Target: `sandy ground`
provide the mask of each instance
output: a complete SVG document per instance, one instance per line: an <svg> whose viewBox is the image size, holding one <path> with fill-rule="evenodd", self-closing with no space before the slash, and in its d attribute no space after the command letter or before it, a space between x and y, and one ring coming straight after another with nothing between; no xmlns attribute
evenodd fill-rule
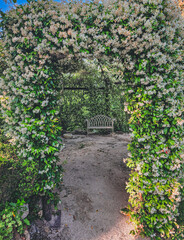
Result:
<svg viewBox="0 0 184 240"><path fill-rule="evenodd" d="M61 207L60 205L61 214L58 218L61 225L59 229L50 231L48 230L47 239L56 240L128 240L141 239L128 234L133 229L133 225L128 221L128 217L120 214L120 209L127 206L128 202L128 195L125 189L126 183L128 179L130 171L123 162L123 158L127 158L127 145L130 141L129 135L125 134L120 135L114 134L113 136L109 135L103 136L96 135L84 136L74 136L74 139L64 139L65 148L63 150L60 154L61 163L65 163L64 166L65 171L63 185L64 183L64 188L60 195L61 201Z"/></svg>
<svg viewBox="0 0 184 240"><path fill-rule="evenodd" d="M64 140L65 148L60 154L61 162L67 161L64 167L65 168L64 181L65 189L61 194L62 207L61 222L62 225L60 230L64 233L62 240L132 240L136 238L132 236L129 233L133 226L129 223L128 218L120 213L120 209L127 206L128 199L128 195L125 188L129 175L129 170L123 162L123 158L127 158L127 145L130 141L130 137L126 134L122 135L110 135L104 136L92 135L88 137L84 136L78 136L74 139Z"/></svg>

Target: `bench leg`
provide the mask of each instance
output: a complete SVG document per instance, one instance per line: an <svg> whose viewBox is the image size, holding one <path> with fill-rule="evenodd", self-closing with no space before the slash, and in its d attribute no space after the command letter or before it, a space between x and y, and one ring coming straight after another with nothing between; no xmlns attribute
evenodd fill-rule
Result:
<svg viewBox="0 0 184 240"><path fill-rule="evenodd" d="M114 132L114 122L112 122L112 136Z"/></svg>

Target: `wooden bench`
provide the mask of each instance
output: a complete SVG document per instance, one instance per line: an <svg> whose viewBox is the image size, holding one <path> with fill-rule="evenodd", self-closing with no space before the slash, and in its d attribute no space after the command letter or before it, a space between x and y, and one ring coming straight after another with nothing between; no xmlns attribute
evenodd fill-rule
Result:
<svg viewBox="0 0 184 240"><path fill-rule="evenodd" d="M114 123L115 119L111 119L110 117L103 115L98 115L96 116L95 116L89 119L86 119L87 123L87 135L89 134L89 130L92 129L112 129L112 134L114 131Z"/></svg>

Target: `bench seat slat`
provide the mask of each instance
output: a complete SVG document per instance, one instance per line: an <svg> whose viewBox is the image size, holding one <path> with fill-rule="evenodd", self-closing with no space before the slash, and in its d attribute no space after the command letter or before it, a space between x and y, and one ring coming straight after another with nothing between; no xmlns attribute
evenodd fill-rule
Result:
<svg viewBox="0 0 184 240"><path fill-rule="evenodd" d="M91 126L87 128L89 129L98 128L103 129L101 128L108 129L106 128L111 129L112 129L112 126L106 126L108 127L104 126Z"/></svg>
<svg viewBox="0 0 184 240"><path fill-rule="evenodd" d="M114 120L116 119L111 119L110 117L103 115L98 115L89 119L87 119L87 133L88 135L88 130L91 129L112 129L112 133L114 130Z"/></svg>

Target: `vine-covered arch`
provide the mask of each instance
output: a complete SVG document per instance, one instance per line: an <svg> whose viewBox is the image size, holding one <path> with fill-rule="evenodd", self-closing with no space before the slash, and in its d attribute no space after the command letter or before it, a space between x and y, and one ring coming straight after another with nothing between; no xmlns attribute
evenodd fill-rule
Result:
<svg viewBox="0 0 184 240"><path fill-rule="evenodd" d="M154 239L167 239L172 236L177 228L176 218L178 214L177 208L180 198L178 177L181 170L181 142L183 135L181 126L177 123L181 116L183 109L183 32L183 22L179 9L173 0L133 0L125 1L121 0L100 2L96 1L86 2L64 2L59 4L47 0L31 1L23 6L19 6L3 15L2 27L4 44L8 67L5 73L5 79L1 79L2 85L6 99L3 103L3 112L9 131L15 138L20 158L25 169L24 174L29 174L32 170L32 176L27 180L27 184L33 183L32 194L53 197L53 189L60 184L62 177L62 167L58 165L58 159L57 155L62 146L59 139L60 127L57 122L57 94L62 87L55 71L55 62L59 60L64 65L82 58L102 59L123 64L122 77L126 87L125 93L132 115L130 121L132 140L129 149L131 153L128 159L128 165L132 170L127 189L130 194L131 212L131 219L137 223L137 230Z"/></svg>

